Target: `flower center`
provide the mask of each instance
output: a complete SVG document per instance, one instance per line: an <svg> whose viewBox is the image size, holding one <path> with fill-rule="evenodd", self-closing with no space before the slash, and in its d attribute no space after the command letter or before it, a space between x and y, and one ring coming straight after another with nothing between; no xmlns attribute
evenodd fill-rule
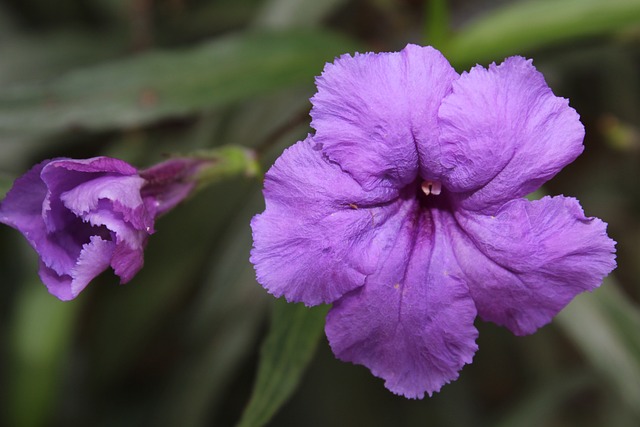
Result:
<svg viewBox="0 0 640 427"><path fill-rule="evenodd" d="M423 192L427 197L431 194L435 195L439 195L441 192L442 186L440 182L438 181L423 181L421 185L421 188Z"/></svg>

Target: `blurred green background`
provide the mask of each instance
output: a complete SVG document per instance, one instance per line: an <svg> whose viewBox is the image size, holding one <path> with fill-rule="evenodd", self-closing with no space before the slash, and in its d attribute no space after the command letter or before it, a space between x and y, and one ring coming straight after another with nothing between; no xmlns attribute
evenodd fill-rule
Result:
<svg viewBox="0 0 640 427"><path fill-rule="evenodd" d="M62 303L48 293L37 277L37 258L17 231L0 226L0 424L8 426L510 426L584 426L637 427L640 423L640 13L639 0L64 0L5 0L0 3L0 196L34 163L53 156L86 157L109 154L144 168L167 155L233 143L255 149L265 170L284 149L309 133L309 98L314 92L313 77L321 72L324 63L345 52L399 50L409 42L439 47L459 71L517 54L531 57L557 95L568 97L586 126L585 153L545 186L544 192L577 196L587 214L609 222L609 233L618 243L618 268L595 293L581 295L551 323L534 335L519 338L494 325L477 321L479 350L472 364L463 369L459 380L419 402L392 395L364 368L335 360L321 331L326 307L310 309L273 300L256 282L248 257L251 245L249 219L264 208L258 179L232 178L206 189L160 220L146 250L146 266L131 283L120 287L112 273L103 274L74 301Z"/></svg>

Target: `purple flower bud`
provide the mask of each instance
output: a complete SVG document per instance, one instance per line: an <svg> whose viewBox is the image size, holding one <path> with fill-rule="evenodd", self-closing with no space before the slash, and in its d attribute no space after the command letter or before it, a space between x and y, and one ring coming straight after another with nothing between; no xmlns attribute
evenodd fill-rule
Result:
<svg viewBox="0 0 640 427"><path fill-rule="evenodd" d="M147 204L147 209L157 215L161 215L170 210L183 200L196 188L197 184L196 176L202 167L209 165L216 160L195 158L174 158L160 163L140 172L140 176L145 180L145 184L142 190L142 196Z"/></svg>
<svg viewBox="0 0 640 427"><path fill-rule="evenodd" d="M40 277L51 293L62 300L70 300L76 297L91 280L110 266L123 283L130 281L143 265L143 252L148 236L152 234L156 217L172 208L186 197L195 186L192 176L204 161L195 159L173 159L141 172L124 161L103 156L84 160L61 158L43 161L17 180L0 205L0 221L20 231L40 256Z"/></svg>

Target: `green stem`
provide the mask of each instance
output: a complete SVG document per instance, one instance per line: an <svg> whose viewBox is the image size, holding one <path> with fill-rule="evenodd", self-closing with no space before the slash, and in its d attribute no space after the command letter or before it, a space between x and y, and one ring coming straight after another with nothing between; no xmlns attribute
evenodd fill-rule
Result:
<svg viewBox="0 0 640 427"><path fill-rule="evenodd" d="M262 175L260 166L254 151L243 147L229 145L206 151L198 152L191 156L200 159L204 160L204 163L195 176L199 188L209 185L222 179L238 176L255 177L261 178Z"/></svg>

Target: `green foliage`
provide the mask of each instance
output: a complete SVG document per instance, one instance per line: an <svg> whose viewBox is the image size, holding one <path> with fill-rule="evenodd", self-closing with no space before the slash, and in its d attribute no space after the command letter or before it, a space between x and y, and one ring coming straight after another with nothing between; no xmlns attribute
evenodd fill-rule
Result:
<svg viewBox="0 0 640 427"><path fill-rule="evenodd" d="M249 32L220 38L193 48L176 51L155 51L71 72L45 84L17 86L0 89L0 138L19 140L69 129L100 130L143 125L163 119L179 117L195 113L203 109L234 103L290 86L309 83L325 62L341 52L352 50L355 44L341 37L324 32L296 32L289 33Z"/></svg>
<svg viewBox="0 0 640 427"><path fill-rule="evenodd" d="M535 389L528 395L514 406L494 427L535 427L548 424L558 410L569 399L577 394L593 388L596 384L594 376L584 372L570 372L552 380Z"/></svg>
<svg viewBox="0 0 640 427"><path fill-rule="evenodd" d="M432 0L427 3L426 12L425 35L426 43L438 49L445 48L450 35L447 0Z"/></svg>
<svg viewBox="0 0 640 427"><path fill-rule="evenodd" d="M289 304L280 299L275 305L269 334L263 344L258 372L251 399L237 427L259 427L264 426L293 393L299 382L302 374L313 356L319 339L323 330L325 316L328 310L328 306L322 306L311 308L306 307L302 304Z"/></svg>
<svg viewBox="0 0 640 427"><path fill-rule="evenodd" d="M584 354L586 358L610 385L611 389L616 392L620 401L627 405L628 410L640 417L640 345L640 308L630 303L620 292L614 280L610 279L592 295L582 295L576 298L557 318L559 324L571 339Z"/></svg>
<svg viewBox="0 0 640 427"><path fill-rule="evenodd" d="M247 349L253 347L262 328L266 305L270 300L255 283L253 269L246 256L252 245L250 232L245 225L259 206L259 193L256 187L247 203L239 209L228 230L223 233L218 246L222 248L211 255L203 280L203 285L188 310L189 315L182 332L184 347L190 350L170 377L169 386L160 398L162 408L155 412L153 426L205 425L208 418L222 409L215 404L225 397L226 391L249 356Z"/></svg>
<svg viewBox="0 0 640 427"><path fill-rule="evenodd" d="M279 425L285 426L346 425L416 425L632 427L640 421L640 289L637 285L640 274L640 194L638 190L640 79L637 70L640 0L527 0L515 2L475 2L363 0L112 0L11 1L0 4L0 196L8 190L14 177L47 156L112 155L144 168L174 153L222 152L225 162L211 172L211 184L161 220L145 251L145 268L128 284L119 288L113 275L104 274L71 303L57 302L36 279L37 261L21 252L29 250L8 227L0 231L0 424L35 427L66 425L131 426ZM429 400L408 401L392 395L364 369L335 361L321 335L327 307L308 308L275 300L257 284L248 258L252 243L248 221L263 208L256 162L266 171L281 152L309 132L309 98L313 93L313 79L336 55L357 51L397 50L420 37L440 48L459 70L514 54L533 57L556 92L571 99L587 129L586 152L549 184L549 193L579 196L588 215L603 217L618 245L620 267L597 292L579 297L537 336L521 339L481 322L480 349L476 361L462 371L460 379ZM247 158L245 148L256 150L258 159Z"/></svg>
<svg viewBox="0 0 640 427"><path fill-rule="evenodd" d="M33 274L20 292L16 302L13 320L8 324L11 329L10 353L8 363L8 385L11 391L7 396L6 415L9 425L24 427L33 427L46 425L48 419L56 409L55 405L60 402L59 390L63 381L64 373L69 371L68 363L74 322L77 317L78 305L62 304L50 296L42 287Z"/></svg>
<svg viewBox="0 0 640 427"><path fill-rule="evenodd" d="M618 32L626 26L638 25L640 18L640 0L525 0L511 4L486 15L462 29L446 46L445 53L455 63L466 65L477 62L498 61L505 57L548 46L557 45L568 40Z"/></svg>

